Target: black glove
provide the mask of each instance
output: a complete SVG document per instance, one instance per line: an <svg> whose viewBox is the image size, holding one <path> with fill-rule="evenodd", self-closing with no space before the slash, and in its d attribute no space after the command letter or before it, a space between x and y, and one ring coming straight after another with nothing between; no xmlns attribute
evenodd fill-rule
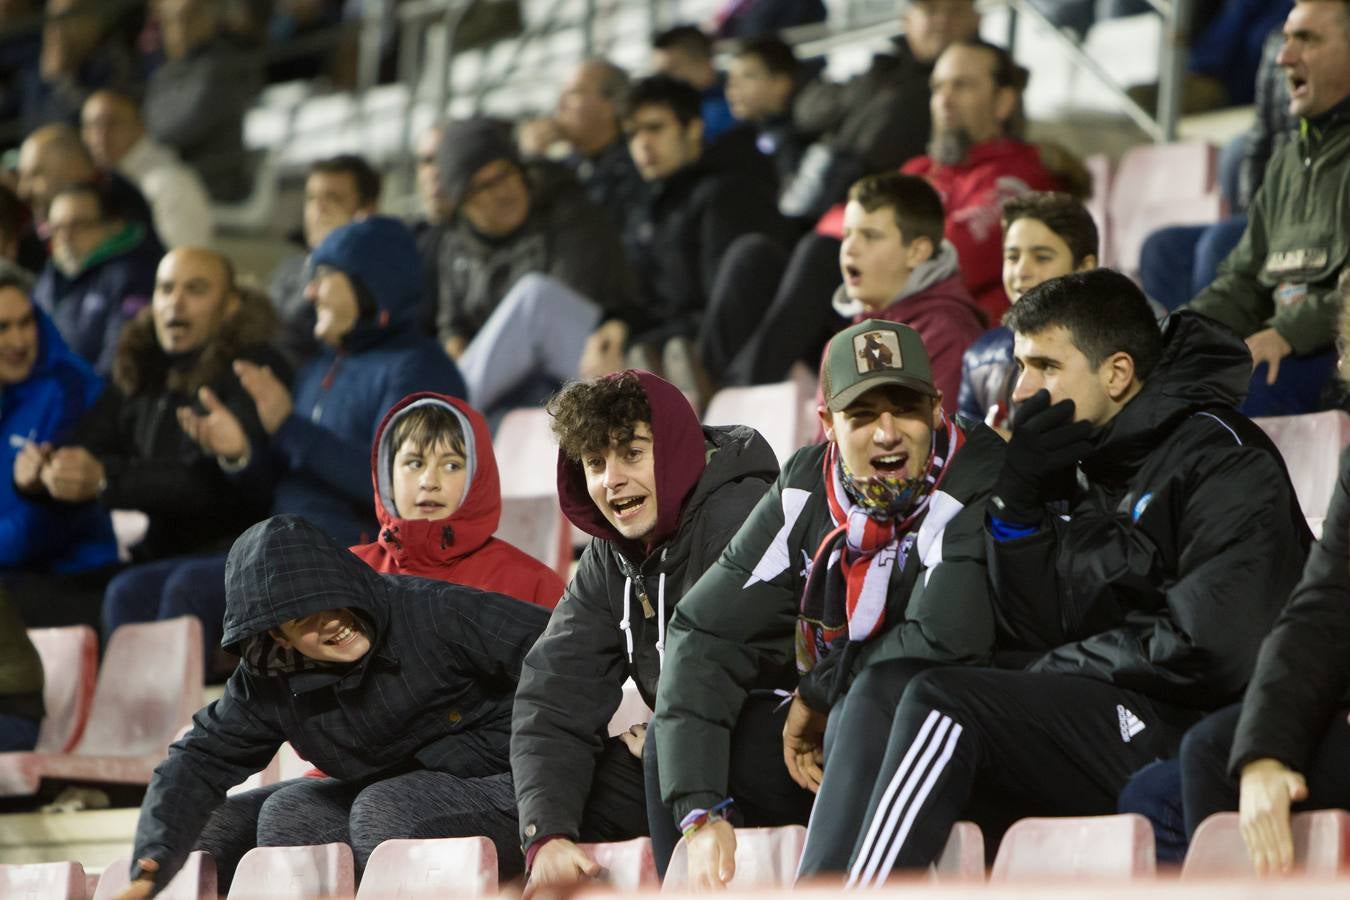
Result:
<svg viewBox="0 0 1350 900"><path fill-rule="evenodd" d="M1053 486L1064 483L1063 477L1093 446L1094 425L1087 421L1073 422L1075 403L1067 399L1051 405L1049 391L1042 389L1021 404L1017 411L1016 424L1006 450L1005 461L994 491L993 516L1009 524L1036 525L1043 520L1045 503L1061 498Z"/></svg>

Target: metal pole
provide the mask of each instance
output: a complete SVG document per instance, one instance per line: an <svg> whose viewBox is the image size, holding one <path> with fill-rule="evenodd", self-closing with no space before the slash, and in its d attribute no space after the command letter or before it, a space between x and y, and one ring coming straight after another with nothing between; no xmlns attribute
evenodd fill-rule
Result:
<svg viewBox="0 0 1350 900"><path fill-rule="evenodd" d="M375 85L378 79L380 59L383 11L381 0L363 0L358 50L357 91L360 96Z"/></svg>
<svg viewBox="0 0 1350 900"><path fill-rule="evenodd" d="M1017 30L1019 19L1018 8L1010 3L1007 7L1007 26L1006 49L1009 55L1015 57L1016 53Z"/></svg>
<svg viewBox="0 0 1350 900"><path fill-rule="evenodd" d="M1161 141L1170 142L1176 139L1188 61L1189 39L1192 0L1173 0L1169 17L1164 15L1159 80L1158 105L1157 112Z"/></svg>
<svg viewBox="0 0 1350 900"><path fill-rule="evenodd" d="M585 58L592 58L596 53L595 25L597 16L597 5L596 0L585 0L583 8L583 51Z"/></svg>

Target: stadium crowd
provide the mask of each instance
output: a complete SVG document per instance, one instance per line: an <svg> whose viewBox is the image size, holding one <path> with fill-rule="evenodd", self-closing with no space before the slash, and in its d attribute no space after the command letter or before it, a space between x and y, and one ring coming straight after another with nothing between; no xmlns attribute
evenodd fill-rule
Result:
<svg viewBox="0 0 1350 900"><path fill-rule="evenodd" d="M1154 821L1160 859L1178 860L1206 815L1235 809L1258 871L1290 867L1290 809L1350 806L1350 453L1316 543L1278 448L1250 418L1338 408L1350 316L1350 1L1291 0L1234 24L1259 118L1241 145L1237 214L1205 229L1165 229L1146 242L1141 282L1105 267L1086 169L1066 148L1029 141L1023 99L1029 75L1005 49L981 39L973 0L901 0L895 45L849 81L833 84L775 33L825 16L821 3L728 2L714 21L653 36L649 73L637 78L603 57L579 61L549 114L513 123L485 117L441 121L416 140L417 220L381 213L381 173L357 154L314 162L304 178L303 251L284 259L262 289L213 246L212 205L249 192L242 116L268 72L258 44L340 21L344 4L155 0L129 20L123 4L50 0L0 4L0 26L41 15L42 28L0 42L0 111L25 123L15 169L0 186L0 752L33 748L43 715L43 671L26 629L89 624L106 640L121 625L192 615L202 622L207 678L225 686L169 751L143 796L126 899L153 896L198 848L214 856L223 894L243 853L256 846L348 842L359 871L387 838L490 837L504 879L523 875L527 897L599 874L583 844L649 836L663 877L681 839L691 888L712 891L734 876L737 826L807 825L800 875L863 887L934 862L957 819L975 820L992 842L1016 818L1142 812ZM552 418L561 513L588 541L568 580L501 538L503 484L519 476L492 431L510 409L543 406ZM814 381L819 440L783 462L752 427L700 422L716 390L795 378ZM317 769L309 775L228 796L286 742ZM612 738L606 732L630 679L654 718ZM141 510L148 529L121 559L110 511ZM723 73L713 38L736 40Z"/></svg>

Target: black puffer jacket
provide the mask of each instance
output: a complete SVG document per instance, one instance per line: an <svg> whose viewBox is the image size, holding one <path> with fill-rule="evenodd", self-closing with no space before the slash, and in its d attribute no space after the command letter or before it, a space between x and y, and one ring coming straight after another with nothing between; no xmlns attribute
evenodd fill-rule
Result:
<svg viewBox="0 0 1350 900"><path fill-rule="evenodd" d="M244 658L227 683L224 695L195 715L193 730L170 747L168 758L158 766L141 808L133 856L161 863L157 883L164 885L181 866L212 810L224 800L226 790L265 766L284 740L332 778L356 781L423 768L475 778L505 772L511 704L523 657L544 627L549 612L521 601L446 582L379 574L300 517L278 516L255 525L237 540L226 568L227 602L222 645ZM282 623L331 608L355 610L370 626L371 648L358 662L345 665L320 664L276 645L267 632Z"/></svg>
<svg viewBox="0 0 1350 900"><path fill-rule="evenodd" d="M524 847L548 834L576 837L590 789L595 758L605 738L607 725L620 703L624 679L632 677L648 706L654 706L662 659L657 644L678 603L716 559L778 474L776 459L764 438L746 426L700 428L694 412L674 387L645 372L640 376L653 410L653 445L657 466L658 531L671 534L646 553L640 545L621 540L588 497L580 465L560 458L559 487L564 509L576 525L595 535L545 632L525 661L513 713L511 757Z"/></svg>
<svg viewBox="0 0 1350 900"><path fill-rule="evenodd" d="M1312 549L1300 581L1270 636L1263 643L1252 680L1247 691L1230 758L1230 770L1236 778L1245 764L1259 758L1276 758L1298 772L1307 772L1330 721L1350 704L1350 466L1350 449L1341 455L1339 478L1320 540Z"/></svg>
<svg viewBox="0 0 1350 900"><path fill-rule="evenodd" d="M1081 462L1079 490L1066 519L1052 514L1038 533L1002 542L990 535L990 570L1001 633L998 646L1008 655L1026 652L1035 658L1030 670L1094 678L1196 710L1214 709L1237 700L1250 677L1259 645L1302 570L1311 537L1279 452L1261 430L1235 410L1250 377L1251 359L1243 342L1221 326L1197 314L1183 312L1172 315L1165 326L1163 356L1137 396L1105 427L1093 452Z"/></svg>

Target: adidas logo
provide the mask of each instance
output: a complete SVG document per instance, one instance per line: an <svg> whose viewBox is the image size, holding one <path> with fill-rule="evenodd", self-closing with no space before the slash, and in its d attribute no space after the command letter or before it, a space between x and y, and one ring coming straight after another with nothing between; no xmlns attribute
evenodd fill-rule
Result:
<svg viewBox="0 0 1350 900"><path fill-rule="evenodd" d="M1132 712L1119 703L1116 707L1121 737L1123 742L1129 743L1134 736L1146 729L1146 725Z"/></svg>

